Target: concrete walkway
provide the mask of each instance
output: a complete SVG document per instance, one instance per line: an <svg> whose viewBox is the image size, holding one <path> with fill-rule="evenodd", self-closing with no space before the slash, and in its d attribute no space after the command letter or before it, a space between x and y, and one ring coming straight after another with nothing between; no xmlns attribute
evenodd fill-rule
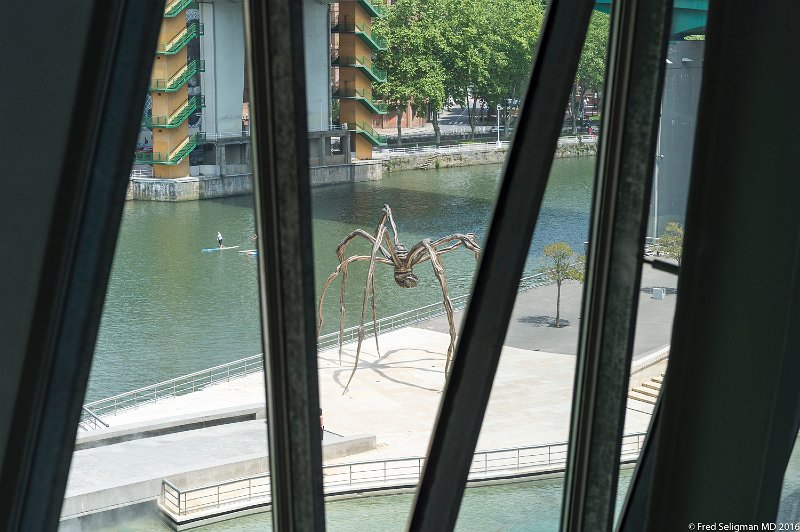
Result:
<svg viewBox="0 0 800 532"><path fill-rule="evenodd" d="M449 340L444 317L436 319L380 335L381 353L379 357L373 339L365 340L358 368L347 392L343 393L355 360L355 344L346 345L340 362L336 348L319 354L320 396L327 430L345 436L361 433L376 434L377 449L325 463L425 456L444 385L444 361ZM555 308L554 285L529 290L518 297L476 450L484 450L558 442L567 440L572 399L576 351L582 285L572 283L562 286L562 316L569 324L560 328L546 326ZM74 452L66 498L112 491L155 482L160 486L160 478L227 463L231 464L266 457L265 422L258 420L182 432ZM151 404L107 418L111 426L154 420L265 401L263 374L257 373L200 391ZM640 315L635 348L637 358L669 343L675 295L662 300L649 299L651 286L667 287L674 294L674 277L646 268L640 300ZM651 418L647 413L628 409L626 433L645 431ZM239 476L246 470L233 465L228 478ZM64 516L81 511L66 504ZM131 501L138 495L131 491Z"/></svg>

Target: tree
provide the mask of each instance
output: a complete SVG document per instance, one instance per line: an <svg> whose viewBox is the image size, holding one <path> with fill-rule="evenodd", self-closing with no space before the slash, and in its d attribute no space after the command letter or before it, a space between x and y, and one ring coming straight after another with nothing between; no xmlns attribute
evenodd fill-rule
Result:
<svg viewBox="0 0 800 532"><path fill-rule="evenodd" d="M487 65L488 75L484 84L476 88L478 97L487 103L490 111L500 105L504 125L509 126L512 109L516 108L526 85L531 69L534 51L544 16L544 8L540 2L533 0L494 0L488 16L489 31L497 38L490 43ZM508 137L509 129L506 126L504 136Z"/></svg>
<svg viewBox="0 0 800 532"><path fill-rule="evenodd" d="M679 224L675 222L671 222L666 225L665 231L659 239L656 248L658 254L676 260L680 264L682 255L684 231L684 228Z"/></svg>
<svg viewBox="0 0 800 532"><path fill-rule="evenodd" d="M398 144L402 144L402 132L401 119L403 111L412 103L415 112L421 114L430 109L434 114L434 128L438 145L440 136L437 111L441 110L445 99L444 70L440 60L444 43L439 27L444 16L442 0L398 0L385 17L378 20L373 28L376 34L385 38L388 45L386 50L378 54L377 63L387 71L387 82L377 88L397 116Z"/></svg>
<svg viewBox="0 0 800 532"><path fill-rule="evenodd" d="M477 119L478 88L484 86L489 78L488 63L492 54L491 50L501 36L496 34L489 25L489 13L494 6L488 5L496 2L476 2L472 0L438 0L445 8L443 18L438 21L439 32L445 45L439 48L441 64L446 74L445 83L445 93L466 109L471 132L471 138L474 138Z"/></svg>
<svg viewBox="0 0 800 532"><path fill-rule="evenodd" d="M583 116L583 104L584 96L588 90L602 90L605 74L607 46L609 35L609 15L598 11L593 11L582 50L575 80L571 92L569 109L572 120L573 134L577 134L577 116Z"/></svg>
<svg viewBox="0 0 800 532"><path fill-rule="evenodd" d="M567 243L562 242L548 244L544 249L544 255L548 261L548 265L540 269L541 273L547 276L549 280L556 283L557 287L557 297L556 306L555 327L560 327L560 296L562 283L567 280L574 280L582 282L584 277L583 268L583 258L575 253Z"/></svg>

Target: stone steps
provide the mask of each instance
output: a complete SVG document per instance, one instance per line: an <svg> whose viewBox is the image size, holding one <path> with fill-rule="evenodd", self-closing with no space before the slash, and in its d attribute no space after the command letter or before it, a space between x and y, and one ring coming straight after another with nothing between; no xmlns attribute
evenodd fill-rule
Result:
<svg viewBox="0 0 800 532"><path fill-rule="evenodd" d="M628 394L628 398L655 406L663 382L663 373L662 375L653 378L649 381L642 384L631 389Z"/></svg>

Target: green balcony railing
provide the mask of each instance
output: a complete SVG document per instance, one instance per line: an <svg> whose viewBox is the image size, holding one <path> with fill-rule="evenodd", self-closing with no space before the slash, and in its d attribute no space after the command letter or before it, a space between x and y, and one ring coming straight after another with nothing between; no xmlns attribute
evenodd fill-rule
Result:
<svg viewBox="0 0 800 532"><path fill-rule="evenodd" d="M174 17L181 13L184 9L187 6L195 0L170 0L165 7L164 14L165 17L170 18Z"/></svg>
<svg viewBox="0 0 800 532"><path fill-rule="evenodd" d="M381 147L386 146L387 137L377 134L374 130L369 124L361 122L355 123L355 132L362 135L369 140L372 145Z"/></svg>
<svg viewBox="0 0 800 532"><path fill-rule="evenodd" d="M388 112L387 104L383 103L379 103L373 100L371 95L363 89L341 88L335 88L332 94L333 98L342 99L352 99L358 101L363 105L369 109L372 114L387 114Z"/></svg>
<svg viewBox="0 0 800 532"><path fill-rule="evenodd" d="M200 35L204 35L204 25L199 23L191 23L168 42L164 43L157 43L156 53L166 55L174 55L184 48L190 41Z"/></svg>
<svg viewBox="0 0 800 532"><path fill-rule="evenodd" d="M359 5L372 17L383 17L386 13L386 7L379 4L375 4L369 0L358 0Z"/></svg>
<svg viewBox="0 0 800 532"><path fill-rule="evenodd" d="M168 80L158 79L152 79L149 90L159 92L174 92L178 90L193 76L197 73L205 71L205 61L201 60L195 60L187 64L186 67L181 69Z"/></svg>
<svg viewBox="0 0 800 532"><path fill-rule="evenodd" d="M376 51L387 50L387 43L385 39L377 36L363 23L357 24L355 26L355 32L372 50Z"/></svg>
<svg viewBox="0 0 800 532"><path fill-rule="evenodd" d="M175 165L180 163L192 151L196 148L201 139L201 134L195 134L188 137L186 142L177 149L169 153L164 153L144 151L135 152L135 162L138 164L152 164Z"/></svg>
<svg viewBox="0 0 800 532"><path fill-rule="evenodd" d="M143 117L141 124L146 127L151 128L175 128L181 125L185 119L196 110L205 107L205 101L203 96L195 96L183 101L172 115L168 116L161 116Z"/></svg>
<svg viewBox="0 0 800 532"><path fill-rule="evenodd" d="M356 24L336 21L331 27L331 31L334 33L354 33L366 44L374 51L378 51L387 50L387 45L386 40L373 34L369 28L367 28L365 23Z"/></svg>
<svg viewBox="0 0 800 532"><path fill-rule="evenodd" d="M364 57L335 55L332 61L332 65L337 66L355 67L367 76L371 81L380 82L386 82L386 71L374 67L371 62Z"/></svg>

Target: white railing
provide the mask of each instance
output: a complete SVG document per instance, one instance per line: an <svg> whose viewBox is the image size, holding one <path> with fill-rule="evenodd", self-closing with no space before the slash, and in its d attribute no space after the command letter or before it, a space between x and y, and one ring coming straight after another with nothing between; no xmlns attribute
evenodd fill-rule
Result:
<svg viewBox="0 0 800 532"><path fill-rule="evenodd" d="M437 317L445 314L442 301L376 320L375 324L366 323L364 328L365 338L373 336L375 332L379 334ZM519 291L524 291L539 286L552 283L546 274L540 273L524 277L520 280ZM317 344L319 352L338 345L339 335L338 331L319 336ZM343 329L342 344L358 340L359 325ZM454 311L463 310L468 302L469 293L450 298Z"/></svg>
<svg viewBox="0 0 800 532"><path fill-rule="evenodd" d="M203 134L203 139L210 141L215 141L223 139L229 139L246 138L250 136L250 130L244 130L246 131L232 132L204 133Z"/></svg>
<svg viewBox="0 0 800 532"><path fill-rule="evenodd" d="M308 130L309 133L325 131L332 131L345 130L345 132L348 128L346 123L339 125L330 125L326 128L325 129L319 128L313 128Z"/></svg>
<svg viewBox="0 0 800 532"><path fill-rule="evenodd" d="M271 493L270 477L268 473L189 489L180 489L166 479L162 480L160 503L162 509L176 516L185 516L199 512L208 512L230 505L256 501L266 503L270 501ZM419 483L425 463L425 457L413 457L322 466L323 488L328 494L341 493L364 489L375 490L413 486ZM475 481L518 476L565 468L567 460L568 441L548 444L475 452L467 479ZM646 433L623 435L620 459L625 462L635 460L640 454Z"/></svg>
<svg viewBox="0 0 800 532"><path fill-rule="evenodd" d="M484 152L498 150L508 150L510 143L509 141L498 142L465 143L438 147L434 146L409 147L405 148L385 148L373 151L373 158L384 158L399 157L407 155L426 155L447 154L471 152ZM582 144L595 144L597 141L597 137L593 135L583 135L579 136L569 136L559 137L558 142L558 146Z"/></svg>
<svg viewBox="0 0 800 532"><path fill-rule="evenodd" d="M598 139L596 135L580 135L578 136L565 136L559 137L558 142L559 146L567 145L582 144L596 144Z"/></svg>
<svg viewBox="0 0 800 532"><path fill-rule="evenodd" d="M153 177L153 172L152 168L148 169L135 169L131 170L130 177L133 178L149 178Z"/></svg>
<svg viewBox="0 0 800 532"><path fill-rule="evenodd" d="M127 392L107 398L85 403L79 427L84 431L100 428L93 416L110 416L143 405L201 390L213 384L248 375L263 370L262 354L258 354ZM439 302L379 319L375 324L378 334L410 325L422 321L444 315L443 303ZM546 275L542 273L524 277L520 280L519 292L550 283ZM318 352L338 345L338 331L318 337ZM358 339L358 325L343 330L342 343L347 343ZM468 300L468 293L451 298L454 310L463 310ZM365 324L365 339L373 336L374 330L371 324Z"/></svg>
<svg viewBox="0 0 800 532"><path fill-rule="evenodd" d="M373 152L373 158L387 158L418 154L448 154L470 152L484 152L502 149L508 149L509 145L509 141L501 141L503 142L468 143L437 147L431 146L400 148L386 148Z"/></svg>
<svg viewBox="0 0 800 532"><path fill-rule="evenodd" d="M259 354L234 361L134 390L85 404L81 419L81 425L86 430L93 428L98 428L92 417L105 416L112 416L123 411L149 403L155 403L161 400L186 394L201 390L208 386L221 382L227 382L233 379L262 371L263 367L262 356Z"/></svg>

